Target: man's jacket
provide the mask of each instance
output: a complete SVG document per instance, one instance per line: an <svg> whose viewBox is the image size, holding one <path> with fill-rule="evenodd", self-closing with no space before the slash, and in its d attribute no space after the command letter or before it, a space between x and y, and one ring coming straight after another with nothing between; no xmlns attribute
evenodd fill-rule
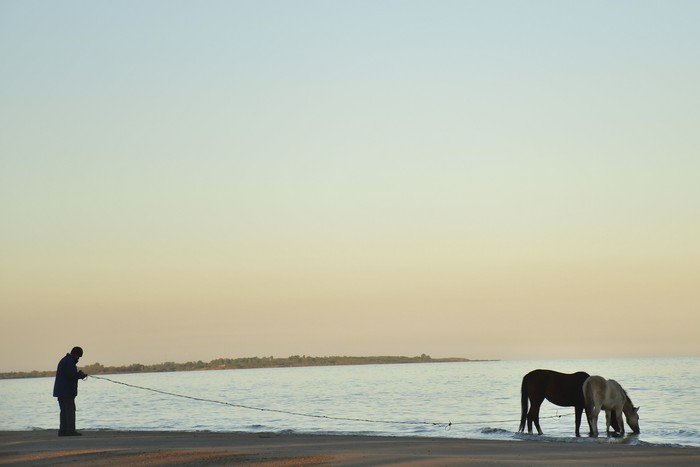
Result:
<svg viewBox="0 0 700 467"><path fill-rule="evenodd" d="M71 354L67 354L60 361L57 368L53 392L53 396L60 398L68 397L75 398L78 392L78 380L84 378L85 374L81 371L77 371L77 361Z"/></svg>

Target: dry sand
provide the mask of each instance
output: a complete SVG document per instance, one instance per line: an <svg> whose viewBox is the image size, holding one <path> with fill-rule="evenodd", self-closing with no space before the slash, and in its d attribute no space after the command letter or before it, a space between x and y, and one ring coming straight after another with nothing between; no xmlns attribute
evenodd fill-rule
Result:
<svg viewBox="0 0 700 467"><path fill-rule="evenodd" d="M55 431L0 432L0 465L29 466L115 466L128 465L151 466L209 466L232 465L269 466L376 466L381 465L412 466L507 465L544 465L549 466L572 465L700 465L700 448L669 447L612 443L603 440L586 442L550 442L541 440L509 441L429 438L272 434L193 432L118 432L112 431L84 432L82 437L58 437Z"/></svg>

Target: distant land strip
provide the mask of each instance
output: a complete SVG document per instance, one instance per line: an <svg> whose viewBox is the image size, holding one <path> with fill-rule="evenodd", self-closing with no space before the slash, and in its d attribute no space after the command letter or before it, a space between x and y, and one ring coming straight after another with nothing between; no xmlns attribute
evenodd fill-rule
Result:
<svg viewBox="0 0 700 467"><path fill-rule="evenodd" d="M236 369L279 368L321 366L421 363L473 362L486 360L474 360L456 357L442 358L433 358L425 354L413 357L397 356L368 356L364 357L340 356L315 357L303 355L294 355L286 358L264 357L222 358L215 359L207 363L200 360L183 363L170 362L148 365L143 365L139 363L123 366L104 366L99 363L93 363L79 368L89 375L110 374L142 373ZM55 371L33 371L29 372L8 372L0 373L0 380L5 379L50 377L55 375Z"/></svg>

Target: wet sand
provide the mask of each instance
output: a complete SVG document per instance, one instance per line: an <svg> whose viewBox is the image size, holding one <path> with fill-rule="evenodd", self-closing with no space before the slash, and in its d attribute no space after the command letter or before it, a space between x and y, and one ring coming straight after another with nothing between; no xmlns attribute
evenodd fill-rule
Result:
<svg viewBox="0 0 700 467"><path fill-rule="evenodd" d="M114 466L127 465L154 466L213 466L234 465L257 466L381 466L537 465L544 466L577 465L700 465L700 448L690 448L621 444L602 440L586 442L556 442L537 440L509 441L431 438L235 433L187 432L147 432L87 431L80 437L60 437L53 431L0 432L0 465L27 466Z"/></svg>

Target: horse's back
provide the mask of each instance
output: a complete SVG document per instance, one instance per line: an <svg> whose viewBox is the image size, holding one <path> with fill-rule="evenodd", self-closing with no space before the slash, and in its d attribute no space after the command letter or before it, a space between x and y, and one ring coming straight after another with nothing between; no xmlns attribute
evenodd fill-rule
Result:
<svg viewBox="0 0 700 467"><path fill-rule="evenodd" d="M590 376L585 372L578 372L570 374L546 369L536 369L525 375L523 379L523 388L527 388L530 394L537 398L545 398L556 405L565 406L574 406L583 407L584 403L582 388L584 381Z"/></svg>
<svg viewBox="0 0 700 467"><path fill-rule="evenodd" d="M605 399L605 395L608 381L601 376L595 375L587 378L583 384L583 390L584 398L587 404L592 406Z"/></svg>
<svg viewBox="0 0 700 467"><path fill-rule="evenodd" d="M582 388L585 381L591 376L587 373L582 371L567 375L571 377L569 378L572 384L578 388Z"/></svg>
<svg viewBox="0 0 700 467"><path fill-rule="evenodd" d="M536 369L527 373L523 378L524 380L537 379L546 378L548 374L553 372L552 370L540 369Z"/></svg>
<svg viewBox="0 0 700 467"><path fill-rule="evenodd" d="M610 379L608 381L608 398L613 401L616 406L623 407L628 398L626 391L622 387L617 381Z"/></svg>
<svg viewBox="0 0 700 467"><path fill-rule="evenodd" d="M585 398L587 405L599 407L606 410L615 409L620 409L627 399L626 393L619 383L612 379L606 379L601 376L594 375L588 378L584 383L583 389Z"/></svg>
<svg viewBox="0 0 700 467"><path fill-rule="evenodd" d="M613 390L618 393L624 394L625 392L621 385L615 380L611 379L607 380L609 386L611 390Z"/></svg>
<svg viewBox="0 0 700 467"><path fill-rule="evenodd" d="M583 383L584 391L588 391L604 389L606 388L608 381L614 381L612 380L607 380L601 376L594 375L587 378Z"/></svg>
<svg viewBox="0 0 700 467"><path fill-rule="evenodd" d="M523 388L531 388L535 389L546 386L548 380L551 374L556 372L551 370L541 369L536 369L529 372L525 375L522 380L522 384Z"/></svg>
<svg viewBox="0 0 700 467"><path fill-rule="evenodd" d="M574 384L581 385L589 377L588 373L581 371L572 374L557 372L559 371L544 369L537 369L529 372L523 377L523 381L546 381L553 377L558 381L566 381L570 380L574 382Z"/></svg>

